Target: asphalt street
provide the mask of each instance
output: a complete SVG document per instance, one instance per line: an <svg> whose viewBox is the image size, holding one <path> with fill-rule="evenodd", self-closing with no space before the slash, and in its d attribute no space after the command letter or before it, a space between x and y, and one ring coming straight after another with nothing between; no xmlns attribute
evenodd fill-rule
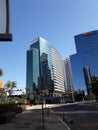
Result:
<svg viewBox="0 0 98 130"><path fill-rule="evenodd" d="M57 115L64 120L71 129L72 130L98 130L98 103L81 103L77 104L69 105L58 107L52 108L53 112L53 114Z"/></svg>

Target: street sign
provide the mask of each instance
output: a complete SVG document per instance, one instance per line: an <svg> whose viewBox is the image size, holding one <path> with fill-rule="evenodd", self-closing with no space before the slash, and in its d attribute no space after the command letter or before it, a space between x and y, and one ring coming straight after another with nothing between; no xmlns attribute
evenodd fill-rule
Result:
<svg viewBox="0 0 98 130"><path fill-rule="evenodd" d="M0 0L0 41L12 41L12 34L10 32L10 11L9 0Z"/></svg>

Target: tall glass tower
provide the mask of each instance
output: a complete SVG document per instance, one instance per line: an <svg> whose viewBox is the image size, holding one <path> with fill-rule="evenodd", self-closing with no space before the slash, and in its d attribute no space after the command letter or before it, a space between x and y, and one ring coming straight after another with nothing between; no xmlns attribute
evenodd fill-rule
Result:
<svg viewBox="0 0 98 130"><path fill-rule="evenodd" d="M32 93L34 87L38 88L39 90L41 89L39 85L39 77L43 77L43 89L48 89L49 91L49 93L60 92L64 92L64 82L62 72L63 74L62 65L62 59L58 52L50 45L48 41L40 37L39 37L32 41L31 40L30 48L31 49L27 50L27 66L26 71L27 69L26 78L26 87L29 87ZM62 71L58 71L58 67L59 65L59 69Z"/></svg>
<svg viewBox="0 0 98 130"><path fill-rule="evenodd" d="M64 75L65 87L65 91L71 92L74 91L73 84L72 73L70 61L69 57L64 60L63 61Z"/></svg>
<svg viewBox="0 0 98 130"><path fill-rule="evenodd" d="M39 75L40 70L39 69L39 50L35 48L33 48L27 51L27 65L26 74L27 72L26 79L26 87L29 87L30 88L30 92L32 92L34 86L37 87L38 85L38 79L37 78Z"/></svg>
<svg viewBox="0 0 98 130"><path fill-rule="evenodd" d="M87 90L87 94L90 95L91 82L91 75L89 67L85 66L83 69L84 73L84 77Z"/></svg>
<svg viewBox="0 0 98 130"><path fill-rule="evenodd" d="M75 36L75 41L76 49L77 53L70 56L70 58L72 70L74 85L75 90L80 89L85 91L87 95L88 88L86 87L84 73L83 69L85 65L86 66L90 69L91 76L96 75L98 76L98 30L96 30L94 31L88 32Z"/></svg>

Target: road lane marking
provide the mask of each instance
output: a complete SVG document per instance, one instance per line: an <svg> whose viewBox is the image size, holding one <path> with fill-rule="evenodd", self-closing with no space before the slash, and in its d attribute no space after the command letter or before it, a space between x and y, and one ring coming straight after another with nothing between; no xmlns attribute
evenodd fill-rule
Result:
<svg viewBox="0 0 98 130"><path fill-rule="evenodd" d="M64 112L58 111L59 112L52 111L52 113L59 114L73 114L78 113L76 114L81 113L85 113L83 114L88 113L94 113L98 114L98 111L68 111Z"/></svg>

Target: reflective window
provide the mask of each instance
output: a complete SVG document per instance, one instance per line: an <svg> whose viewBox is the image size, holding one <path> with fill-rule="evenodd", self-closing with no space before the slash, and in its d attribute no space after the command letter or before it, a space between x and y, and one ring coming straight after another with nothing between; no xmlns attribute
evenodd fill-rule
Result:
<svg viewBox="0 0 98 130"><path fill-rule="evenodd" d="M74 87L77 91L77 89L81 89L87 91L87 89L85 83L83 69L84 66L88 66L90 69L91 75L94 76L92 75L97 75L98 77L98 31L95 32L97 33L90 35L86 36L86 37L82 34L75 36L75 41L77 53L73 55L70 56L71 63L72 69L73 79L74 83Z"/></svg>

